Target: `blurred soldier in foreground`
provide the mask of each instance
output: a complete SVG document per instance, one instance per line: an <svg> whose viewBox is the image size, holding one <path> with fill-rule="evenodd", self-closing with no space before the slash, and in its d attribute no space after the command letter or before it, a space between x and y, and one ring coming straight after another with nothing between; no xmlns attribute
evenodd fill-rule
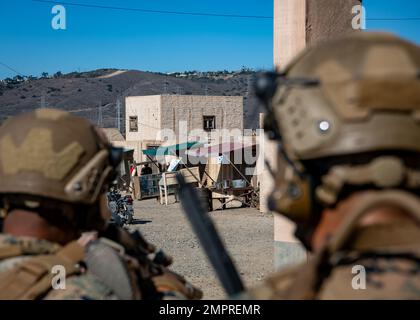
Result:
<svg viewBox="0 0 420 320"><path fill-rule="evenodd" d="M116 176L116 168L121 160L121 150L112 147L98 130L88 122L62 111L51 109L40 109L6 121L0 129L0 205L3 221L3 232L0 236L0 299L144 299L201 298L201 292L190 285L181 277L169 271L166 267L171 261L161 253L154 253L154 247L146 242L139 233L131 234L107 223L109 216L106 200L106 191ZM81 236L83 231L95 231L92 233Z"/></svg>
<svg viewBox="0 0 420 320"><path fill-rule="evenodd" d="M359 33L307 49L292 62L282 74L269 74L259 80L258 94L266 100L269 111L266 122L272 138L278 141L279 155L287 165L285 176L276 175L276 187L270 198L270 208L284 215L297 223L296 235L312 252L307 263L272 276L260 287L250 291L246 297L261 299L420 299L420 47L388 34L370 33Z"/></svg>

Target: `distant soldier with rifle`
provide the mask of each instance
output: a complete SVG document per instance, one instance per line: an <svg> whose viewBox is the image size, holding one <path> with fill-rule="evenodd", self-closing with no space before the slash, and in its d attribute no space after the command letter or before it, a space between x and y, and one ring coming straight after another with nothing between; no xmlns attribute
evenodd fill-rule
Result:
<svg viewBox="0 0 420 320"><path fill-rule="evenodd" d="M269 202L270 208L293 220L297 225L296 234L311 252L308 261L300 266L279 273L267 279L263 285L248 292L245 298L256 299L420 299L420 56L420 47L388 34L362 32L305 49L281 74L268 74L257 82L257 93L267 102L268 110L266 125L271 137L278 142L278 157L284 159L278 164L287 166L285 175L275 174L276 185Z"/></svg>
<svg viewBox="0 0 420 320"><path fill-rule="evenodd" d="M0 238L0 299L147 299L151 300L168 299L194 299L202 297L201 291L195 288L178 275L167 269L172 260L160 252L156 252L153 246L146 242L138 232L132 234L107 223L110 217L106 201L106 191L116 176L116 170L121 160L121 150L112 147L98 129L85 120L56 109L39 109L6 121L0 128L0 208L2 216L3 228ZM86 231L94 232L81 235Z"/></svg>

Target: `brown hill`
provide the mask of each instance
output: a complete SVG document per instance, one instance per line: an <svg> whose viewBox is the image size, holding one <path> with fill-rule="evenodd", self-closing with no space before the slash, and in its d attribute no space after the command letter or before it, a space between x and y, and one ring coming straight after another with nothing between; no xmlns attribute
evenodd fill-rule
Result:
<svg viewBox="0 0 420 320"><path fill-rule="evenodd" d="M221 73L204 74L182 74L170 75L132 70L123 71L107 69L81 73L72 73L51 78L32 79L16 83L8 83L4 81L0 83L0 122L16 114L44 106L66 110L87 118L104 127L117 127L117 103L120 102L121 110L121 119L124 118L124 97L132 95L174 94L215 95L240 95L245 96L244 115L245 128L258 128L258 116L254 111L260 107L255 97L250 93L248 98L247 93L252 86L253 72L241 72L225 74ZM124 121L122 120L121 125L123 130Z"/></svg>

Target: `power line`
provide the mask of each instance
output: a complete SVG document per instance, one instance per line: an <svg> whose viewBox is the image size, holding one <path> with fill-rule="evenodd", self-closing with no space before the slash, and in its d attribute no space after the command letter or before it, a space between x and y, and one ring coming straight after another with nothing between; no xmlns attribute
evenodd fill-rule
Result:
<svg viewBox="0 0 420 320"><path fill-rule="evenodd" d="M63 2L48 0L31 0L34 2L54 4L58 4L71 6L91 8L115 10L126 11L141 12L145 13L166 14L180 15L201 16L217 17L236 18L261 19L273 19L273 16L253 15L226 14L218 13L193 12L179 11L157 10L152 9L134 8L125 7L109 6L90 4L77 3L69 2ZM366 18L366 21L419 21L420 17L396 17L394 18Z"/></svg>
<svg viewBox="0 0 420 320"><path fill-rule="evenodd" d="M4 63L0 61L0 65L4 66L4 67L18 75L23 76L21 77L25 77L24 75L15 69Z"/></svg>
<svg viewBox="0 0 420 320"><path fill-rule="evenodd" d="M148 13L165 14L181 15L202 16L218 17L235 18L261 19L273 19L273 17L271 16L248 15L230 14L209 13L199 12L172 11L135 8L122 7L110 6L98 5L78 3L64 2L44 0L31 0L34 2L57 4L72 6L93 8L106 9L126 11L131 11Z"/></svg>
<svg viewBox="0 0 420 320"><path fill-rule="evenodd" d="M405 18L368 18L365 20L370 21L419 21L420 19L420 17L407 17Z"/></svg>
<svg viewBox="0 0 420 320"><path fill-rule="evenodd" d="M44 90L41 92L42 96L45 96L45 91L47 91L48 87L49 86L45 85L38 81L34 82L35 81L30 81L35 87L36 88ZM25 78L26 77L28 77L17 70L6 64L0 61L0 64L17 75L18 75ZM43 103L41 100L41 105L45 104L45 100ZM42 79L43 78L39 78L38 80ZM41 98L44 99L45 97Z"/></svg>

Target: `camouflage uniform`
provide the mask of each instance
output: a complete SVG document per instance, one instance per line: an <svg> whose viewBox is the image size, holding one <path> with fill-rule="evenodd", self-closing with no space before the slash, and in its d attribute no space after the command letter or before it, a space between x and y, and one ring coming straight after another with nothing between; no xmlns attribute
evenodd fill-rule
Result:
<svg viewBox="0 0 420 320"><path fill-rule="evenodd" d="M307 263L281 271L265 280L263 284L251 290L243 297L250 299L274 299L283 300L312 299L331 300L342 299L346 300L353 299L420 299L420 291L420 230L416 226L403 224L396 226L380 226L368 227L363 230L359 230L352 243L347 246L345 251L330 253L326 258L319 254L314 257L310 257ZM359 269L354 270L354 266L362 266L366 271L366 282L364 288L353 289L354 279Z"/></svg>
<svg viewBox="0 0 420 320"><path fill-rule="evenodd" d="M87 271L80 268L79 273L66 278L66 285L65 289L49 290L43 294L42 299L65 300L78 300L76 299L88 300L117 299L110 288L106 287L99 279ZM0 234L0 253L4 247L19 245L30 249L30 253L0 260L0 273L6 272L19 265L24 263L35 256L39 255L52 254L56 253L61 247L60 245L52 243L48 241L31 238L18 238L10 235Z"/></svg>
<svg viewBox="0 0 420 320"><path fill-rule="evenodd" d="M196 299L201 297L201 291L188 284L184 279L168 270L168 259L154 260L150 258L154 252L154 247L149 244L138 234L130 234L124 230L108 224L110 214L106 206L106 192L117 175L117 169L122 158L122 150L112 146L101 131L85 120L56 109L39 109L7 120L0 128L0 215L5 218L4 231L7 223L16 236L0 234L0 299L144 299L185 298ZM40 239L19 237L32 232L19 230L14 224L24 225L25 221L13 220L14 212L19 212L24 217L38 222L39 238L52 227L55 233L51 237L56 239L59 232L72 236L62 238L63 246ZM58 266L64 267L66 279L66 289L52 289L56 279L52 269ZM76 241L70 241L88 230L99 234L99 239L93 240L85 246Z"/></svg>

